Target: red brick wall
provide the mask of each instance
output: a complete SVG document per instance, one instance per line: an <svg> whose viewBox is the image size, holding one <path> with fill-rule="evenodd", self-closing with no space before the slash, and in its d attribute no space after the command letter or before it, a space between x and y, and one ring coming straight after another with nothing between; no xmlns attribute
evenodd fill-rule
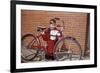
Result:
<svg viewBox="0 0 100 73"><path fill-rule="evenodd" d="M66 35L74 37L78 40L82 47L83 52L84 54L84 50L86 46L86 37L88 20L87 19L88 15L87 13L83 13L67 12L58 12L46 11L42 11L26 10L22 10L21 13L21 18L22 30L21 28L22 32L22 36L23 35L27 33L31 33L36 34L36 28L39 24L40 25L48 27L49 23L49 20L55 17L58 17L62 19L63 20L64 20L65 27L64 31L64 35Z"/></svg>

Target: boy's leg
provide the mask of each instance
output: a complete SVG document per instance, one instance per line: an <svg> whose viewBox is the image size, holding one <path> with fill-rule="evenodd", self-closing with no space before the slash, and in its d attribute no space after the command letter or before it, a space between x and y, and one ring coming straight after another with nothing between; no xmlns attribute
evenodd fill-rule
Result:
<svg viewBox="0 0 100 73"><path fill-rule="evenodd" d="M48 40L50 41L47 41L48 46L47 49L47 58L53 60L54 60L53 52L54 50L55 42L52 40Z"/></svg>

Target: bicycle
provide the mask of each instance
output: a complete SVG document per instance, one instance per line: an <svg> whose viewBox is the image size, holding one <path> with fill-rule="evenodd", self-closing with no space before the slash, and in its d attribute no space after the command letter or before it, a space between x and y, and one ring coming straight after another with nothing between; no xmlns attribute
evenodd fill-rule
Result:
<svg viewBox="0 0 100 73"><path fill-rule="evenodd" d="M82 58L82 51L80 43L73 37L67 36L65 37L61 38L63 39L58 40L56 44L55 45L53 53L55 60L57 61L72 60L81 60ZM40 37L42 36L40 35L36 36L32 34L27 34L23 36L21 40L22 40L22 43L21 56L23 62L32 61L42 61L47 60L45 58L46 50L45 46L41 46L41 42L39 38ZM67 49L66 47L67 45Z"/></svg>

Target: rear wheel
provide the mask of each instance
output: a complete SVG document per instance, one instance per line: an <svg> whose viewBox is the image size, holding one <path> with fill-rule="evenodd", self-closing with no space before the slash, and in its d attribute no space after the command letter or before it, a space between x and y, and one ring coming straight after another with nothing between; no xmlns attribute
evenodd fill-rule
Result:
<svg viewBox="0 0 100 73"><path fill-rule="evenodd" d="M60 61L67 60L80 60L82 56L82 51L81 47L79 43L75 38L71 37L66 37L57 42L57 44L56 44L54 53L56 60Z"/></svg>

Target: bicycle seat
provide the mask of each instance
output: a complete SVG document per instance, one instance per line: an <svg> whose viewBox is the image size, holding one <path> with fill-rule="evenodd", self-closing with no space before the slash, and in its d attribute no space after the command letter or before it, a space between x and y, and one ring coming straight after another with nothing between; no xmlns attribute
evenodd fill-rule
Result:
<svg viewBox="0 0 100 73"><path fill-rule="evenodd" d="M42 31L46 29L46 27L38 26L37 29L37 31Z"/></svg>

